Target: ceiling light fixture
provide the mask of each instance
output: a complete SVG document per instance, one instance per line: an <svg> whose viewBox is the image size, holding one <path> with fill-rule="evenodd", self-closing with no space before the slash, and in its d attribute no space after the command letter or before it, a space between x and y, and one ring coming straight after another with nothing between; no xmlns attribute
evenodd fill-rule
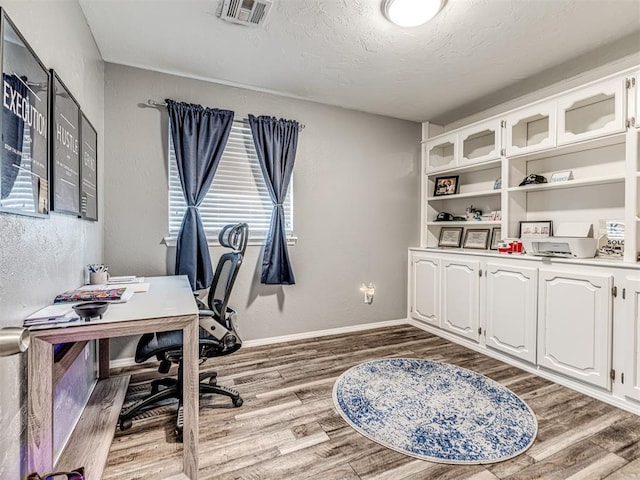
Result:
<svg viewBox="0 0 640 480"><path fill-rule="evenodd" d="M413 27L421 25L433 18L440 11L444 5L446 0L383 0L382 5L382 9L385 16L388 20L397 25L403 27Z"/></svg>

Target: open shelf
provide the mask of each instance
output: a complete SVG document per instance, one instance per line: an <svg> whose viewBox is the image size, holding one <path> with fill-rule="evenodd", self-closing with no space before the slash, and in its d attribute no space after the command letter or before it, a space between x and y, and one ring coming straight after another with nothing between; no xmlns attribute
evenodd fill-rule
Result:
<svg viewBox="0 0 640 480"><path fill-rule="evenodd" d="M578 179L570 180L562 182L555 182L540 184L534 184L522 186L511 187L507 190L510 192L525 192L551 190L572 188L598 185L624 182L625 178L624 174L619 174L615 175L612 175L594 178Z"/></svg>
<svg viewBox="0 0 640 480"><path fill-rule="evenodd" d="M502 160L498 159L496 160L488 161L481 163L453 168L446 169L446 171L434 172L430 172L426 174L430 177L447 176L450 174L457 174L468 173L485 170L487 169L500 167Z"/></svg>
<svg viewBox="0 0 640 480"><path fill-rule="evenodd" d="M471 220L469 221L443 221L435 222L435 221L425 223L429 226L490 226L501 226L501 220L491 221L481 221Z"/></svg>
<svg viewBox="0 0 640 480"><path fill-rule="evenodd" d="M432 197L428 197L426 200L430 202L435 201L442 200L459 199L466 198L483 197L496 195L500 195L501 191L499 190L484 190L482 191L470 192L459 194L445 195Z"/></svg>

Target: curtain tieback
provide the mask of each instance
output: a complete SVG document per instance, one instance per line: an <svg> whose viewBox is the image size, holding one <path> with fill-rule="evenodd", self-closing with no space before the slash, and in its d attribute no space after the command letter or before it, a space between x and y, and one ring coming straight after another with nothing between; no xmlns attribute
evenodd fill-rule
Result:
<svg viewBox="0 0 640 480"><path fill-rule="evenodd" d="M274 203L273 206L276 207L282 207L285 205L282 203Z"/></svg>

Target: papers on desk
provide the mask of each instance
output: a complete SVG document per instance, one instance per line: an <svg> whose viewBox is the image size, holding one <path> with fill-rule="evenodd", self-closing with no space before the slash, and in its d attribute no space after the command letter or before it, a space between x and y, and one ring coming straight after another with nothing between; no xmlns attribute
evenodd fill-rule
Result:
<svg viewBox="0 0 640 480"><path fill-rule="evenodd" d="M111 285L116 284L131 284L140 283L144 282L144 277L128 276L110 276L107 284Z"/></svg>
<svg viewBox="0 0 640 480"><path fill-rule="evenodd" d="M105 285L86 285L79 288L78 290L108 290L116 288L126 288L127 292L137 293L148 292L150 285L149 283L135 283L131 284L127 283L122 283L112 284L110 283Z"/></svg>
<svg viewBox="0 0 640 480"><path fill-rule="evenodd" d="M74 312L70 304L58 304L48 306L36 312L25 319L23 323L25 327L40 326L46 326L55 325L63 323L70 323L79 320L79 316Z"/></svg>

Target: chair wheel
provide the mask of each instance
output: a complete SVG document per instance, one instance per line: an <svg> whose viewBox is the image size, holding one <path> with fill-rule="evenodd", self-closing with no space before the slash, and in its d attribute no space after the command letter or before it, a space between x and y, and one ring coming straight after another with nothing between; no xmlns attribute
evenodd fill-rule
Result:
<svg viewBox="0 0 640 480"><path fill-rule="evenodd" d="M131 428L132 426L132 420L128 419L127 419L120 421L120 429L121 431L125 431Z"/></svg>
<svg viewBox="0 0 640 480"><path fill-rule="evenodd" d="M238 398L232 398L233 405L234 407L238 407L242 406L243 402L243 399L240 397L236 397Z"/></svg>

